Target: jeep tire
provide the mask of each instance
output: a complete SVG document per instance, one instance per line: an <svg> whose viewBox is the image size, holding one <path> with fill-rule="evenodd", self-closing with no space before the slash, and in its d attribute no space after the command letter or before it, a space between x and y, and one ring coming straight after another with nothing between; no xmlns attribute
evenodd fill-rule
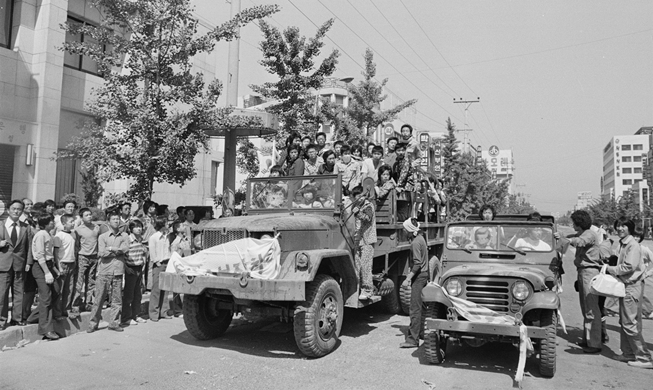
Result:
<svg viewBox="0 0 653 390"><path fill-rule="evenodd" d="M540 316L540 326L546 330L546 336L544 339L540 339L540 351L539 368L540 374L544 377L553 377L556 370L556 336L558 320L556 310L546 310L542 309Z"/></svg>
<svg viewBox="0 0 653 390"><path fill-rule="evenodd" d="M197 339L202 340L212 339L220 336L226 332L233 318L233 314L230 310L218 309L218 300L204 295L196 295L184 294L183 305L183 317L185 325L190 334Z"/></svg>
<svg viewBox="0 0 653 390"><path fill-rule="evenodd" d="M295 341L302 354L308 357L323 357L335 349L342 325L344 311L342 293L338 284L331 276L318 274L313 281L306 284L306 301L298 303L295 309L293 323Z"/></svg>
<svg viewBox="0 0 653 390"><path fill-rule="evenodd" d="M441 337L438 330L427 330L425 323L427 319L438 319L440 315L440 308L438 303L431 302L427 304L424 310L425 314L423 315L424 321L423 320L424 336L425 356L430 364L442 364L445 358L448 337Z"/></svg>

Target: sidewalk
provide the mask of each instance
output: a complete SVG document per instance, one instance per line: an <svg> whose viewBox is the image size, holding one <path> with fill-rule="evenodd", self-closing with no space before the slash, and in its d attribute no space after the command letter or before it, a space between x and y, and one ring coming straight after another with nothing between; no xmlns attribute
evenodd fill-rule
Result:
<svg viewBox="0 0 653 390"><path fill-rule="evenodd" d="M34 342L42 339L42 336L38 334L38 324L29 324L25 326L11 326L0 332L0 351L1 351L21 345ZM90 312L84 312L76 319L72 320L68 318L60 321L54 321L54 331L62 337L67 337L76 333L85 332L89 326ZM110 308L102 309L102 321L99 327L103 328L107 326L110 313ZM148 313L149 303L149 293L145 293L143 297L141 305L141 313Z"/></svg>

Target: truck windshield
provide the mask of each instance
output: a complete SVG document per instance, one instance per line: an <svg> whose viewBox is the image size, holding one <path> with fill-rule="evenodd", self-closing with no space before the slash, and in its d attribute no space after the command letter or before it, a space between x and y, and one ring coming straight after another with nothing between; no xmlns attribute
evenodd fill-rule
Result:
<svg viewBox="0 0 653 390"><path fill-rule="evenodd" d="M249 209L335 209L339 193L337 183L337 176L306 176L302 177L275 177L250 179L249 190Z"/></svg>
<svg viewBox="0 0 653 390"><path fill-rule="evenodd" d="M484 225L480 224L472 226L449 226L447 232L447 248L471 251L476 250L490 250L511 251L510 247L523 251L550 252L554 246L552 230L550 226L542 225L528 225L524 226L508 225Z"/></svg>

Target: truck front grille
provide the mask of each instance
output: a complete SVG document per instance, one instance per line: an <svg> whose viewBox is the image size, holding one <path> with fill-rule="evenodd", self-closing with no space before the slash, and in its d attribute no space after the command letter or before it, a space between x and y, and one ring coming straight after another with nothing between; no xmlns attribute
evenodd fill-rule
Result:
<svg viewBox="0 0 653 390"><path fill-rule="evenodd" d="M203 247L205 249L239 239L246 238L246 230L204 230L202 239Z"/></svg>
<svg viewBox="0 0 653 390"><path fill-rule="evenodd" d="M497 312L508 312L510 300L510 280L492 280L471 278L467 278L465 282L465 289L466 299L480 305Z"/></svg>

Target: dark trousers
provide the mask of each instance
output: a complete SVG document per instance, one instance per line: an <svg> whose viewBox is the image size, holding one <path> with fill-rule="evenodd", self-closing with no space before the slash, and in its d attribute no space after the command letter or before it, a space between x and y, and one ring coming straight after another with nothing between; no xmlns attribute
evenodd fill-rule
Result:
<svg viewBox="0 0 653 390"><path fill-rule="evenodd" d="M38 287L35 279L31 270L24 273L25 278L24 283L23 306L23 319L28 320L32 311L32 305L33 305ZM37 263L32 266L38 266L38 263Z"/></svg>
<svg viewBox="0 0 653 390"><path fill-rule="evenodd" d="M60 265L62 271L60 275L60 298L58 302L59 311L63 316L67 316L68 312L71 308L73 301L75 290L74 282L77 269L76 267L76 263L71 263L61 262Z"/></svg>
<svg viewBox="0 0 653 390"><path fill-rule="evenodd" d="M36 282L39 296L39 301L37 309L31 313L31 317L38 317L38 334L43 335L54 330L53 322L53 318L61 315L56 308L56 304L59 298L59 281L56 277L52 284L46 284L45 273L40 264L36 263L31 268L32 274ZM53 266L51 261L46 263L52 274Z"/></svg>
<svg viewBox="0 0 653 390"><path fill-rule="evenodd" d="M0 271L0 329L4 327L8 319L9 297L9 292L11 288L13 305L12 312L12 321L23 321L23 306L22 306L24 286L24 271L16 271L12 268L7 271Z"/></svg>
<svg viewBox="0 0 653 390"><path fill-rule="evenodd" d="M152 268L152 284L149 305L149 318L156 320L163 316L166 316L168 311L170 308L168 296L168 292L160 290L159 283L159 277L161 272L165 271L167 265L164 264L157 266L153 263Z"/></svg>
<svg viewBox="0 0 653 390"><path fill-rule="evenodd" d="M93 302L94 293L97 275L97 255L91 255L87 256L79 254L78 265L77 280L73 302L72 304L73 310L80 311L79 307L85 307Z"/></svg>
<svg viewBox="0 0 653 390"><path fill-rule="evenodd" d="M583 335L583 339L589 347L598 348L602 347L601 337L602 333L601 311L599 305L599 296L591 293L590 287L591 279L600 273L599 269L593 268L578 268L578 278L579 300L584 320L583 326L584 330Z"/></svg>
<svg viewBox="0 0 653 390"><path fill-rule="evenodd" d="M110 297L110 312L109 327L118 327L119 325L120 314L122 303L122 281L123 275L98 275L97 277L95 289L95 297L88 326L92 328L97 328L102 316L102 306L107 297Z"/></svg>
<svg viewBox="0 0 653 390"><path fill-rule="evenodd" d="M413 278L411 285L410 321L409 331L406 337L406 342L415 344L419 344L420 334L422 327L422 316L423 306L422 297L421 297L423 288L428 284L428 272L421 272Z"/></svg>
<svg viewBox="0 0 653 390"><path fill-rule="evenodd" d="M140 314L141 309L142 289L143 265L137 266L125 265L125 281L122 300L122 307L121 322L126 323L137 318Z"/></svg>

